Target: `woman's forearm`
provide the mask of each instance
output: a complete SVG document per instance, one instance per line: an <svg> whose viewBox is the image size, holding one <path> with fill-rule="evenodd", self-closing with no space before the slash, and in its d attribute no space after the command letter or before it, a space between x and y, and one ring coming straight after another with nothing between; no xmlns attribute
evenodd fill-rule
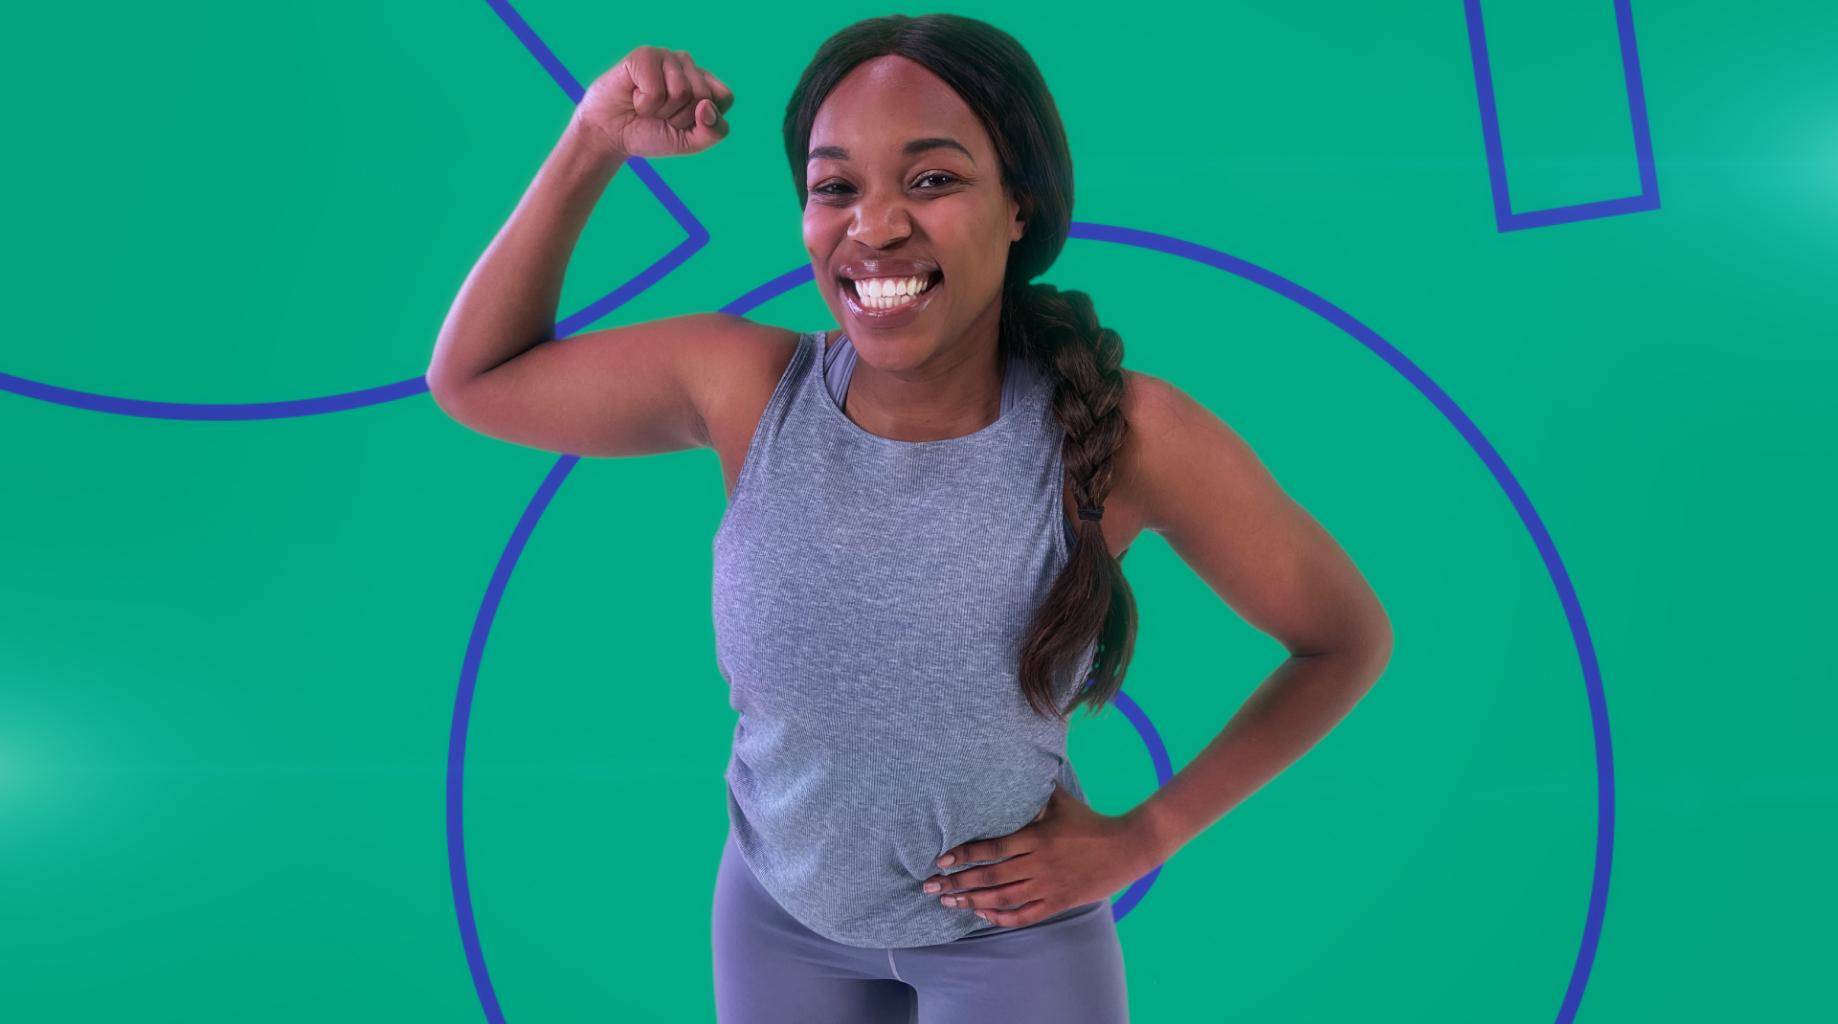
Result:
<svg viewBox="0 0 1838 1024"><path fill-rule="evenodd" d="M511 215L469 273L440 330L426 378L433 395L456 394L469 381L551 338L566 266L591 211L626 156L572 115L566 128Z"/></svg>
<svg viewBox="0 0 1838 1024"><path fill-rule="evenodd" d="M1376 682L1389 655L1388 646L1382 655L1376 646L1326 654L1290 657L1282 663L1246 701L1215 738L1186 767L1125 816L1137 827L1138 845L1148 864L1159 864L1298 759L1339 722Z"/></svg>

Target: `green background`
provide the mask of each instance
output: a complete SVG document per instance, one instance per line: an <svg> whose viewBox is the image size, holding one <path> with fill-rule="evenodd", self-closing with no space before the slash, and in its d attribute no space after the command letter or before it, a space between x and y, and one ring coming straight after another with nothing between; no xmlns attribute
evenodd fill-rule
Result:
<svg viewBox="0 0 1838 1024"><path fill-rule="evenodd" d="M1142 18L1057 2L953 5L1015 33L1039 63L1065 117L1078 173L1075 219L1169 234L1243 258L1319 293L1396 345L1470 414L1532 498L1575 582L1604 678L1617 788L1611 888L1579 1021L1799 1020L1829 1008L1834 810L1829 636L1838 192L1838 16L1829 4L1636 3L1634 9L1661 209L1503 234L1495 226L1461 4L1195 5ZM492 440L450 421L425 394L343 413L247 422L189 422L100 413L0 392L0 537L0 1007L22 1021L482 1020L461 944L445 849L445 764L464 647L499 552L557 455ZM1262 287L1191 261L1076 239L1042 280L1090 292L1134 369L1171 379L1234 427L1355 559L1391 613L1397 648L1383 680L1316 749L1178 853L1120 925L1136 1021L1554 1021L1583 935L1597 833L1595 750L1577 651L1533 542L1482 461L1423 395L1349 335ZM420 376L454 293L561 132L570 101L485 2L31 6L12 13L0 50L8 120L5 373L86 392L176 402L265 402L346 392ZM464 807L472 899L491 980L508 1020L713 1020L708 926L733 718L712 654L709 546L725 500L714 452L701 451L575 465L516 566L483 657L469 728ZM731 137L706 153L651 164L713 236L684 266L594 327L714 309L807 261L778 127L790 86L824 37L883 6L634 5L527 0L517 9L584 86L641 43L686 49L736 90ZM1516 210L1627 196L1639 189L1609 0L1484 3ZM1153 534L1126 561L1142 620L1127 688L1184 766L1281 658ZM627 281L684 236L628 166L610 184L570 265L558 319ZM1156 785L1141 739L1116 709L1073 725L1072 754L1093 807L1122 814ZM748 314L799 331L832 326L808 284Z"/></svg>

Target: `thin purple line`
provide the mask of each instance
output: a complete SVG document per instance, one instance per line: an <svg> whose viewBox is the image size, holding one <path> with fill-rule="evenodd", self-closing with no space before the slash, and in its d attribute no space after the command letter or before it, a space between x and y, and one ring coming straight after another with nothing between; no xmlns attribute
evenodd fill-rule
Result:
<svg viewBox="0 0 1838 1024"><path fill-rule="evenodd" d="M1136 730L1142 739L1150 757L1158 788L1168 783L1174 775L1172 761L1164 742L1146 712L1120 688L1112 702ZM1113 920L1121 920L1143 899L1159 877L1163 865L1158 864L1150 871L1130 884L1119 898L1113 899Z"/></svg>
<svg viewBox="0 0 1838 1024"><path fill-rule="evenodd" d="M450 729L447 787L447 838L451 884L462 944L481 1007L490 1023L503 1024L504 1016L487 968L471 902L464 843L463 810L465 742L479 665L501 595L528 538L548 504L579 459L567 454L556 461L527 506L495 568L469 640ZM685 232L686 238L630 280L556 325L555 337L564 340L665 278L709 242L709 233L645 159L633 157L625 163ZM584 93L581 85L507 0L486 1L577 106Z"/></svg>
<svg viewBox="0 0 1838 1024"><path fill-rule="evenodd" d="M515 8L506 0L487 0L488 4L575 105L579 104L584 95L584 88Z"/></svg>
<svg viewBox="0 0 1838 1024"><path fill-rule="evenodd" d="M1594 872L1581 942L1557 1020L1559 1024L1572 1023L1589 977L1603 921L1611 867L1615 817L1612 747L1603 686L1590 632L1571 579L1540 516L1498 452L1452 398L1394 346L1325 298L1275 273L1223 252L1166 235L1111 225L1074 222L1069 236L1160 252L1221 269L1258 284L1322 317L1359 341L1412 384L1458 431L1489 469L1533 539L1559 596L1581 665L1595 743L1598 809ZM534 526L579 456L561 456L530 501L500 559L475 623L456 702L449 764L449 812L457 813L463 776L463 742L479 660L502 590ZM478 942L463 876L453 884L469 958L489 1020L502 1021L481 957L474 957ZM720 307L724 313L742 314L814 278L808 263L774 278ZM1115 703L1145 740L1160 786L1174 775L1167 751L1147 714L1121 691ZM1136 881L1112 907L1115 919L1127 914L1158 878L1161 866ZM464 841L456 826L449 829L449 843Z"/></svg>
<svg viewBox="0 0 1838 1024"><path fill-rule="evenodd" d="M1660 203L1650 133L1631 10L1631 0L1613 0L1635 151L1642 189L1639 195L1515 213L1511 204L1490 61L1479 0L1463 0L1497 229L1505 232L1659 209Z"/></svg>
<svg viewBox="0 0 1838 1024"><path fill-rule="evenodd" d="M470 900L463 825L464 768L469 719L475 685L485 646L507 583L537 523L579 457L566 454L553 465L526 506L496 564L470 635L462 665L461 682L451 721L447 773L447 842L451 886L467 961L488 1021L503 1022L503 1015L489 977Z"/></svg>
<svg viewBox="0 0 1838 1024"><path fill-rule="evenodd" d="M205 403L166 401L108 395L54 385L0 372L0 390L29 398L88 411L156 419L195 421L256 421L336 413L416 396L428 390L424 375L378 386L310 398L241 403ZM685 233L685 238L643 271L554 325L550 338L563 340L595 323L674 272L708 243L708 231L646 159L633 157L625 163ZM505 0L487 0L574 103L578 103L583 90L529 26Z"/></svg>
<svg viewBox="0 0 1838 1024"><path fill-rule="evenodd" d="M1598 813L1595 871L1578 954L1556 1024L1570 1024L1579 1008L1599 942L1612 863L1615 810L1612 747L1605 696L1591 636L1572 581L1547 530L1528 497L1495 448L1453 399L1400 351L1343 310L1308 289L1236 257L1176 238L1122 227L1074 223L1071 236L1155 250L1223 269L1262 285L1310 310L1354 337L1404 377L1446 417L1481 458L1505 492L1536 545L1558 593L1581 663L1596 749Z"/></svg>
<svg viewBox="0 0 1838 1024"><path fill-rule="evenodd" d="M159 419L219 421L240 421L284 418L338 412L386 402L418 394L427 390L425 378L419 377L361 390L312 398L253 403L186 403L122 397L80 391L35 381L0 372L0 389L30 398L89 411Z"/></svg>

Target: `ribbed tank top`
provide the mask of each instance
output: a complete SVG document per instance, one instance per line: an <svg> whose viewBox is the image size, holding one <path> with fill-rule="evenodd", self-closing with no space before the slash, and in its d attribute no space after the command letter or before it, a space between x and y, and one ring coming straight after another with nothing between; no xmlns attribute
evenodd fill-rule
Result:
<svg viewBox="0 0 1838 1024"><path fill-rule="evenodd" d="M982 430L956 438L911 442L876 436L846 417L842 403L854 358L845 335L804 332L760 419L714 540L713 615L717 661L738 715L726 774L731 832L748 868L790 915L820 935L851 946L892 948L936 944L998 927L919 890L922 879L993 861L938 868L934 862L947 848L1020 830L1046 806L1056 782L1084 798L1066 751L1067 724L1035 715L1019 690L1017 657L1027 624L1077 542L1063 510L1062 428L1052 413L1046 378L1018 360L1007 361L1001 416ZM1095 639L1070 676L1054 681L1062 709L1091 671Z"/></svg>

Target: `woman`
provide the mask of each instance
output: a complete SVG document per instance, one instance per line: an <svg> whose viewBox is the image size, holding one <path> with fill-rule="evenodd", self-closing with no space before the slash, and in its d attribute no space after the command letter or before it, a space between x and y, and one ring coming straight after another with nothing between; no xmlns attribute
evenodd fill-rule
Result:
<svg viewBox="0 0 1838 1024"><path fill-rule="evenodd" d="M557 149L468 279L443 328L427 378L440 408L478 431L539 448L607 458L712 446L721 458L730 502L714 541L717 658L739 715L727 774L730 829L716 882L712 924L717 1013L722 1022L1118 1022L1128 1018L1123 960L1109 900L1303 753L1359 699L1387 662L1391 635L1382 608L1339 546L1287 498L1236 434L1170 383L1122 368L1120 337L1097 322L1088 296L1028 282L1051 265L1068 236L1072 199L1071 161L1057 110L1032 60L1009 35L974 19L937 14L866 19L825 41L796 87L782 125L816 283L842 330L796 333L717 313L678 317L545 343L569 253L594 202L625 157L695 154L725 137L734 94L684 52L640 46L589 88ZM1132 651L1136 610L1118 560L1142 529L1154 529L1233 607L1292 653L1204 753L1143 805L1116 817L1089 808L1065 754L1067 714L1081 702L1098 710L1118 691Z"/></svg>

